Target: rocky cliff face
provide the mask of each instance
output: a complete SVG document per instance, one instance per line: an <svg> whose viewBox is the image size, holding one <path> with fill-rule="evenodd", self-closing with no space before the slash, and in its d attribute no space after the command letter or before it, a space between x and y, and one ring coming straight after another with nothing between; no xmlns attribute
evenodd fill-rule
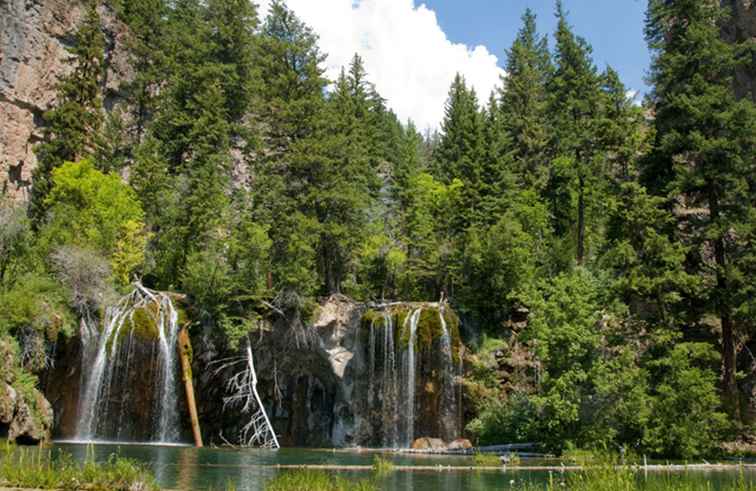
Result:
<svg viewBox="0 0 756 491"><path fill-rule="evenodd" d="M4 336L0 341L0 439L6 439L12 442L24 444L34 444L50 440L53 419L53 411L51 405L39 391L34 388L34 379L24 380L29 376L18 369L20 362L17 348L12 340Z"/></svg>
<svg viewBox="0 0 756 491"><path fill-rule="evenodd" d="M733 15L731 25L725 31L725 35L729 40L746 41L750 40L754 45L751 50L751 64L740 69L736 77L736 91L739 97L751 97L756 103L756 1L752 0L722 0L722 4L731 8Z"/></svg>
<svg viewBox="0 0 756 491"><path fill-rule="evenodd" d="M30 189L32 171L36 165L34 147L40 140L43 115L55 102L57 81L73 69L67 49L75 43L75 33L84 15L82 2L75 0L0 0L0 195L7 195L18 200L25 199ZM107 107L111 107L113 101L118 99L120 86L130 75L125 46L126 29L107 8L101 6L102 27L107 39L106 57L108 68L103 90Z"/></svg>
<svg viewBox="0 0 756 491"><path fill-rule="evenodd" d="M298 347L287 341L286 324L264 325L250 336L259 380L258 390L282 445L290 447L380 447L403 446L408 443L396 434L406 435L407 412L414 408L414 435L421 437L439 437L450 442L462 433L461 415L456 411L458 396L444 388L445 369L449 368L442 343L438 308L428 306L424 318L419 321L417 331L414 398L407 398L408 317L420 304L400 303L379 312L341 295L333 295L319 306L307 330L311 336L310 345ZM225 384L235 370L218 370L218 361L234 356L217 347L208 338L194 340L197 399L204 438L208 443L222 444L224 439L233 442L246 420L235 408L223 408L223 397L227 395ZM450 326L453 349L459 353L460 341L456 323ZM386 349L387 329L384 319L391 316L391 351ZM454 378L460 359L455 355L454 373L448 375Z"/></svg>

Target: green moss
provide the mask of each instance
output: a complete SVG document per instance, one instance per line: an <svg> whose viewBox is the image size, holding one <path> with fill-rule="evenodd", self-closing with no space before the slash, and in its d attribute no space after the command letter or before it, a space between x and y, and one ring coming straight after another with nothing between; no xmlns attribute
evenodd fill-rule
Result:
<svg viewBox="0 0 756 491"><path fill-rule="evenodd" d="M431 347L434 340L442 336L443 331L438 310L434 308L427 308L422 310L418 323L417 330L417 341L418 348L428 349Z"/></svg>
<svg viewBox="0 0 756 491"><path fill-rule="evenodd" d="M361 324L363 328L370 328L371 325L379 323L383 318L383 314L376 310L372 309L368 309L363 315L361 320Z"/></svg>
<svg viewBox="0 0 756 491"><path fill-rule="evenodd" d="M458 364L460 360L462 341L461 343L460 324L460 320L457 314L448 306L444 310L444 316L451 339L453 351L452 352L454 362Z"/></svg>
<svg viewBox="0 0 756 491"><path fill-rule="evenodd" d="M128 330L142 340L150 341L158 339L160 335L158 331L158 325L157 321L159 313L157 304L153 303L146 307L135 310L129 320ZM126 331L127 330L122 330L122 334Z"/></svg>

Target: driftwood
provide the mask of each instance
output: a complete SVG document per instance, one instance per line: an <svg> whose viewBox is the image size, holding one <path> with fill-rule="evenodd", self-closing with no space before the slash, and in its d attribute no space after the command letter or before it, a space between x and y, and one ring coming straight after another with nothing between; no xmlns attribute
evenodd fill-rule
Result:
<svg viewBox="0 0 756 491"><path fill-rule="evenodd" d="M245 368L234 375L227 381L227 389L230 395L224 398L224 409L232 407L240 407L243 415L248 418L247 423L242 428L239 436L241 447L255 447L279 450L280 446L276 435L257 390L257 378L251 344L249 343L246 350L246 356L231 359L220 367L216 373L226 369L243 363Z"/></svg>
<svg viewBox="0 0 756 491"><path fill-rule="evenodd" d="M182 374L190 416L192 429L196 447L201 448L203 444L196 404L192 377L190 356L191 350L191 343L187 329L184 327L179 331L178 340L178 346L182 369Z"/></svg>

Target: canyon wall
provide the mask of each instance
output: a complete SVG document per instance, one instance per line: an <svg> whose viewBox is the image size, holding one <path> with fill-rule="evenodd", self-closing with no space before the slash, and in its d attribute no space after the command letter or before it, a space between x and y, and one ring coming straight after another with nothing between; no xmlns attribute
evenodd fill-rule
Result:
<svg viewBox="0 0 756 491"><path fill-rule="evenodd" d="M75 33L85 14L83 2L76 0L0 0L0 194L18 200L26 199L30 190L32 170L36 167L34 148L41 138L44 112L50 109L55 100L58 81L72 70L71 56L67 49L75 44ZM102 86L107 108L119 97L119 88L130 75L125 39L127 31L108 8L100 7L102 26L106 39L106 54L107 72Z"/></svg>

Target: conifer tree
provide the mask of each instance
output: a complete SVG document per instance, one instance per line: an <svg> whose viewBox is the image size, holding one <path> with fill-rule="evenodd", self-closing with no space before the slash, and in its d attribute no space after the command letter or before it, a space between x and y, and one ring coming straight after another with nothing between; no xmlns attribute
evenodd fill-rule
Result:
<svg viewBox="0 0 756 491"><path fill-rule="evenodd" d="M435 164L435 175L445 184L451 184L456 178L464 184L460 203L455 204L456 219L454 227L456 233L462 233L470 224L475 223L481 218L479 208L484 157L484 124L477 97L474 90L468 87L462 75L457 74L451 86L445 109L445 115L441 126L442 135L434 156Z"/></svg>
<svg viewBox="0 0 756 491"><path fill-rule="evenodd" d="M262 139L267 151L254 163L255 177L253 189L257 197L254 208L254 220L269 227L271 237L272 285L277 292L284 292L293 307L301 307L300 299L316 293L320 284L317 272L317 247L318 225L310 210L304 210L302 205L309 183L307 169L311 157L320 151L312 147L319 145L325 108L324 90L327 83L320 65L324 58L317 44L317 37L282 1L276 0L271 5L269 14L262 27L259 41L260 51L258 66L263 80L257 117L264 128Z"/></svg>
<svg viewBox="0 0 756 491"><path fill-rule="evenodd" d="M601 103L600 80L591 58L591 48L585 40L575 35L567 21L561 2L557 2L556 65L553 77L549 80L551 124L554 148L557 155L552 167L552 178L549 191L554 204L552 211L557 220L557 230L563 232L574 230L576 246L576 263L582 265L586 255L587 232L591 218L587 216L591 194L595 194L602 185L603 171L602 167L604 155L598 138L602 111ZM573 191L578 198L573 212L570 195Z"/></svg>
<svg viewBox="0 0 756 491"><path fill-rule="evenodd" d="M651 77L654 87L652 98L656 115L656 138L653 149L644 166L643 176L650 189L668 199L684 231L678 238L691 246L687 264L710 282L711 286L705 298L704 315L711 313L718 317L721 332L722 380L725 405L731 417L739 417L738 389L736 383L736 337L738 332L753 322L738 315L749 300L744 297L748 266L744 259L752 249L747 230L752 230L754 195L753 180L756 151L756 114L751 100L737 100L733 89L737 44L730 44L722 39L721 24L728 12L717 3L688 0L658 1L649 2L646 35L654 54Z"/></svg>
<svg viewBox="0 0 756 491"><path fill-rule="evenodd" d="M519 185L534 188L540 191L544 190L548 177L548 164L549 132L547 126L548 99L547 84L552 69L546 36L538 36L535 15L529 8L522 17L523 25L507 54L506 76L500 94L500 111L503 124L512 141L514 161Z"/></svg>
<svg viewBox="0 0 756 491"><path fill-rule="evenodd" d="M93 152L103 119L101 85L105 67L105 42L96 0L91 0L88 4L85 17L75 36L75 44L70 50L74 58L75 67L72 73L60 80L55 106L43 116L45 125L43 141L36 149L38 165L33 174L33 185L29 213L33 224L36 229L45 218L47 210L45 200L52 187L51 179L52 171L67 161L78 161Z"/></svg>

